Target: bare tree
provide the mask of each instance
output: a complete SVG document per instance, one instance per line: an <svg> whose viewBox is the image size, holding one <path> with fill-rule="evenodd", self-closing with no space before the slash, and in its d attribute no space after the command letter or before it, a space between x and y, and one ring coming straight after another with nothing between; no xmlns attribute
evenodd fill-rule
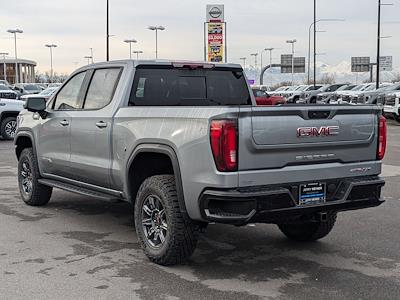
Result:
<svg viewBox="0 0 400 300"><path fill-rule="evenodd" d="M328 74L324 74L321 78L316 80L316 84L332 84L336 83L336 79L335 79L334 75ZM308 84L308 79L304 77L303 84L307 85L310 84L310 85L314 84L314 81L312 79Z"/></svg>
<svg viewBox="0 0 400 300"><path fill-rule="evenodd" d="M334 75L330 74L324 74L318 81L318 83L323 84L333 84L335 83L335 79Z"/></svg>
<svg viewBox="0 0 400 300"><path fill-rule="evenodd" d="M291 82L288 82L284 81L286 82L281 82L276 84L272 86L271 85L271 90L275 90L283 86L291 86Z"/></svg>

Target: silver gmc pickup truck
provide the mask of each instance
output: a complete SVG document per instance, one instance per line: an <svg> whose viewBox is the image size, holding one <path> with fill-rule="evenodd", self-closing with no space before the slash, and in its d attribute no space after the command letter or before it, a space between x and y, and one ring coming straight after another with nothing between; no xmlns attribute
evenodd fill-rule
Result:
<svg viewBox="0 0 400 300"><path fill-rule="evenodd" d="M378 206L383 203L380 191L385 182L379 176L386 145L386 123L379 108L374 106L328 105L307 105L257 106L240 65L161 61L139 61L125 60L90 65L75 71L48 102L38 97L28 99L17 121L18 128L15 138L19 186L22 199L29 205L38 206L47 204L54 188L106 199L122 199L132 203L136 230L143 250L152 262L164 265L179 264L193 253L199 235L211 221L239 226L255 222L277 224L286 237L300 241L314 241L327 235L335 225L337 212Z"/></svg>

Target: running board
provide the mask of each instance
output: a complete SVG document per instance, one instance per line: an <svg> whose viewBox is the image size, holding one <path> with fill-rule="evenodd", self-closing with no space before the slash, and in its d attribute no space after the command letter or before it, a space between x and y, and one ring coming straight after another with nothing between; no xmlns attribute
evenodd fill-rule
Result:
<svg viewBox="0 0 400 300"><path fill-rule="evenodd" d="M54 180L46 179L40 179L37 181L41 184L52 187L61 189L66 191L71 192L85 196L93 197L102 199L103 200L119 200L122 198L119 198L114 195L112 195L89 189L58 181Z"/></svg>

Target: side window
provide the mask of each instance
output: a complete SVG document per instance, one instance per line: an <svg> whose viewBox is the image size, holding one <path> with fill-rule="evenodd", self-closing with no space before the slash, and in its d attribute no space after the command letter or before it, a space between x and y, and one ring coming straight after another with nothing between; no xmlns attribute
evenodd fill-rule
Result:
<svg viewBox="0 0 400 300"><path fill-rule="evenodd" d="M146 78L139 78L138 83L138 85L136 91L136 98L143 98L144 96L144 89L146 81Z"/></svg>
<svg viewBox="0 0 400 300"><path fill-rule="evenodd" d="M226 68L218 70L174 68L147 68L143 67L136 70L129 102L129 106L202 106L231 105L250 104L249 91L242 70Z"/></svg>
<svg viewBox="0 0 400 300"><path fill-rule="evenodd" d="M111 101L116 87L118 82L119 76L121 69L119 68L110 68L106 69L98 69L95 71L91 80L84 104L84 109L100 109L108 105Z"/></svg>
<svg viewBox="0 0 400 300"><path fill-rule="evenodd" d="M85 78L86 72L83 72L76 75L71 79L69 81L60 91L57 95L55 101L54 110L64 110L79 109L80 103L79 95L81 90L82 84Z"/></svg>

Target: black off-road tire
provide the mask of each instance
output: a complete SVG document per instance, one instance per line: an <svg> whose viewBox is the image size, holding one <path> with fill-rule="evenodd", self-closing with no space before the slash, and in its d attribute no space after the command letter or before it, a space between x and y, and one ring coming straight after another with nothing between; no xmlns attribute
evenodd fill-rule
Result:
<svg viewBox="0 0 400 300"><path fill-rule="evenodd" d="M175 180L173 175L158 175L147 178L141 185L138 192L135 203L134 216L135 226L139 241L147 257L153 262L160 265L175 265L183 262L192 255L196 247L200 229L198 225L181 212L176 190ZM163 243L159 248L155 248L150 244L149 240L146 236L142 223L143 215L142 209L146 199L152 195L156 196L160 199L165 210L166 221L168 226L168 230Z"/></svg>
<svg viewBox="0 0 400 300"><path fill-rule="evenodd" d="M325 222L317 221L312 221L299 224L279 224L278 226L282 233L292 240L298 241L305 242L315 241L323 238L329 234L333 228L335 224L338 215L334 212L330 212L327 216L327 220Z"/></svg>
<svg viewBox="0 0 400 300"><path fill-rule="evenodd" d="M40 175L37 160L32 149L33 148L27 148L22 151L18 161L18 180L20 193L23 201L27 204L31 206L42 206L46 205L49 201L51 197L52 193L52 188L41 184L37 181L40 179ZM24 164L29 166L30 170L31 186L31 192L27 193L23 187L23 180Z"/></svg>
<svg viewBox="0 0 400 300"><path fill-rule="evenodd" d="M10 127L13 121L15 128L16 131L16 117L7 117L1 122L0 127L0 135L4 138L2 139L8 140L12 140L14 139L14 135L10 135L7 131L6 128L8 124ZM15 135L15 131L14 132Z"/></svg>

